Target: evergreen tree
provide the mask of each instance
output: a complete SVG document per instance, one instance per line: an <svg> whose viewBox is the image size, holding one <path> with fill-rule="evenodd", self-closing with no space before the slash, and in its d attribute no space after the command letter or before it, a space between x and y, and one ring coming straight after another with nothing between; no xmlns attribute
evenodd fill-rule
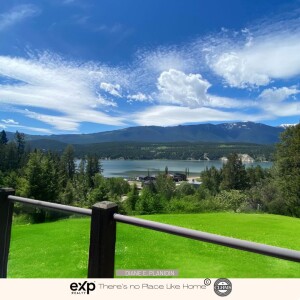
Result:
<svg viewBox="0 0 300 300"><path fill-rule="evenodd" d="M22 196L45 201L54 202L58 199L59 192L58 179L58 175L53 161L50 154L45 154L40 151L37 151L30 154L29 159L25 167L24 174L24 184L25 186L21 188L24 194ZM36 208L35 207L35 211L32 215L34 222L41 222L45 221L46 215L46 211Z"/></svg>
<svg viewBox="0 0 300 300"><path fill-rule="evenodd" d="M5 167L6 163L5 158L6 160L6 145L8 140L7 140L5 131L3 129L0 133L0 171L5 171Z"/></svg>
<svg viewBox="0 0 300 300"><path fill-rule="evenodd" d="M75 174L76 167L75 166L75 161L74 148L72 145L68 145L65 149L63 153L61 161L62 163L63 172L64 172L67 179L73 179L73 178Z"/></svg>
<svg viewBox="0 0 300 300"><path fill-rule="evenodd" d="M31 153L27 164L24 171L27 184L26 196L30 198L38 199L51 202L58 199L57 198L59 190L58 186L57 171L54 166L53 160L49 154L45 154L39 151Z"/></svg>
<svg viewBox="0 0 300 300"><path fill-rule="evenodd" d="M21 156L24 154L25 150L25 135L22 133L18 133L20 132L16 131L15 136L16 143L17 145L18 155Z"/></svg>
<svg viewBox="0 0 300 300"><path fill-rule="evenodd" d="M26 162L25 147L26 142L25 141L25 134L23 133L19 133L17 130L15 134L15 139L17 150L17 159L18 167L22 167L24 166Z"/></svg>
<svg viewBox="0 0 300 300"><path fill-rule="evenodd" d="M88 194L87 200L88 204L89 207L98 202L105 201L109 200L109 186L107 181L100 173L96 173L92 178L93 182L93 188Z"/></svg>
<svg viewBox="0 0 300 300"><path fill-rule="evenodd" d="M269 172L268 170L264 170L261 166L257 165L258 166L252 167L247 168L247 175L249 179L249 183L251 187L255 186L256 184L269 176L270 176Z"/></svg>
<svg viewBox="0 0 300 300"><path fill-rule="evenodd" d="M169 166L165 166L165 175L168 175L169 174L168 167Z"/></svg>
<svg viewBox="0 0 300 300"><path fill-rule="evenodd" d="M202 185L209 190L212 195L216 195L220 190L220 184L222 179L221 174L222 173L213 166L210 169L206 168L206 170L202 172L201 171L200 178L201 176Z"/></svg>
<svg viewBox="0 0 300 300"><path fill-rule="evenodd" d="M16 144L13 142L9 142L5 147L4 157L3 161L4 169L3 171L9 171L18 169L19 163L18 164L19 159Z"/></svg>
<svg viewBox="0 0 300 300"><path fill-rule="evenodd" d="M94 154L95 155L88 155L87 158L86 173L88 185L90 187L94 187L94 183L93 178L96 174L100 173L101 175L102 171L101 164L98 155Z"/></svg>
<svg viewBox="0 0 300 300"><path fill-rule="evenodd" d="M0 133L0 145L6 145L8 142L7 136L5 131L3 129Z"/></svg>
<svg viewBox="0 0 300 300"><path fill-rule="evenodd" d="M275 166L275 178L282 194L282 205L286 205L289 215L300 217L300 124L295 126L289 127L282 133L280 142L277 144L275 159L276 157Z"/></svg>
<svg viewBox="0 0 300 300"><path fill-rule="evenodd" d="M88 181L86 173L86 159L84 158L80 160L80 161L77 173L75 175L74 186L76 193L76 201L76 205L81 206L85 206L87 201L87 196L90 188L88 184Z"/></svg>
<svg viewBox="0 0 300 300"><path fill-rule="evenodd" d="M65 204L66 205L70 205L74 202L76 201L77 195L76 191L71 180L70 179L67 183L65 188L63 192L60 196L61 203Z"/></svg>
<svg viewBox="0 0 300 300"><path fill-rule="evenodd" d="M222 190L228 190L232 189L239 190L244 190L249 187L249 182L246 170L241 160L236 153L234 153L230 155L229 154L227 163L223 166L221 174L222 174L222 179L221 184L220 186Z"/></svg>
<svg viewBox="0 0 300 300"><path fill-rule="evenodd" d="M126 201L126 207L128 212L131 212L136 210L136 203L138 202L139 198L139 192L136 184L134 184L131 188L130 192L128 193L128 197Z"/></svg>
<svg viewBox="0 0 300 300"><path fill-rule="evenodd" d="M0 169L0 187L3 187L4 185L4 175L1 171Z"/></svg>

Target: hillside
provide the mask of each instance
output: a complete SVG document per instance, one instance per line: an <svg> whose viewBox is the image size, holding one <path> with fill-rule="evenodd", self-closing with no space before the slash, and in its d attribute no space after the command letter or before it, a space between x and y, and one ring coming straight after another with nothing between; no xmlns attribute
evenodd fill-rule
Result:
<svg viewBox="0 0 300 300"><path fill-rule="evenodd" d="M273 160L274 144L268 145L244 143L231 143L185 142L161 143L139 142L103 142L105 143L85 144L73 144L76 158L81 158L89 154L93 154L97 153L98 157L104 158L117 159L121 158L128 159L164 159L187 160L191 159L202 160L206 159L215 160L234 152L248 154L257 161ZM48 150L59 152L63 152L68 144L52 140L40 139L42 140L30 141L28 142L28 146L31 150L35 149Z"/></svg>
<svg viewBox="0 0 300 300"><path fill-rule="evenodd" d="M67 144L87 144L109 142L205 142L240 143L272 144L278 142L280 133L285 129L281 127L274 127L263 124L250 122L239 122L235 123L226 123L214 125L212 124L185 125L169 127L151 126L144 126L132 127L118 130L86 134L79 134L43 135L26 135L27 141L50 140L60 142ZM10 132L7 137L11 137Z"/></svg>

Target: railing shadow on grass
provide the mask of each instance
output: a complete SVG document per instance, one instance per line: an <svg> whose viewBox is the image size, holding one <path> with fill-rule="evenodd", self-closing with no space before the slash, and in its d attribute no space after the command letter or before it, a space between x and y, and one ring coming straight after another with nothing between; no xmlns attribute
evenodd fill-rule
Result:
<svg viewBox="0 0 300 300"><path fill-rule="evenodd" d="M123 215L117 213L118 207L115 203L107 201L98 202L90 209L75 207L15 196L15 191L10 188L0 188L0 278L6 278L11 235L11 231L14 203L16 202L41 208L57 211L89 216L91 217L90 237L88 267L87 278L114 278L114 272L115 251L116 233L116 223L119 222L162 232L200 241L207 242L241 250L278 258L296 262L300 262L300 251L277 247L248 241L199 231L171 225L160 223Z"/></svg>

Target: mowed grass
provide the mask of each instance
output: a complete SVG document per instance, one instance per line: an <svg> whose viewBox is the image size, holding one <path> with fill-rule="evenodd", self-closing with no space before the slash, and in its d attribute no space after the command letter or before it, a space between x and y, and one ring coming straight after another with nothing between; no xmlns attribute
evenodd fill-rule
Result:
<svg viewBox="0 0 300 300"><path fill-rule="evenodd" d="M118 223L117 228L116 263L116 269L177 269L181 278L204 278L208 277L217 278L300 278L300 264L211 244L187 239L129 225ZM72 218L50 223L31 225L13 225L8 272L8 278L84 278L87 274L87 268L90 218ZM143 216L143 218L184 227L267 244L291 249L300 250L300 219L274 215L257 214L207 213L199 214L158 215Z"/></svg>

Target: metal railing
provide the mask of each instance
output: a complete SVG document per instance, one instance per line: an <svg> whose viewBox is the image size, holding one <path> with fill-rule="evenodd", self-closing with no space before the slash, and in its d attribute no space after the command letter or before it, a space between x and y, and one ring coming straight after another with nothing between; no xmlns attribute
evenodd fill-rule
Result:
<svg viewBox="0 0 300 300"><path fill-rule="evenodd" d="M97 203L90 209L81 208L15 196L13 189L3 188L0 191L0 278L7 278L7 265L8 261L11 230L14 202L17 202L42 208L52 210L83 215L87 216L91 216L90 239L88 266L88 278L114 278L114 272L115 249L116 235L116 222L124 223L179 236L191 239L207 242L241 250L278 258L296 262L300 262L300 251L277 247L223 236L156 222L146 220L122 215L117 213L118 208L115 203L107 201Z"/></svg>

